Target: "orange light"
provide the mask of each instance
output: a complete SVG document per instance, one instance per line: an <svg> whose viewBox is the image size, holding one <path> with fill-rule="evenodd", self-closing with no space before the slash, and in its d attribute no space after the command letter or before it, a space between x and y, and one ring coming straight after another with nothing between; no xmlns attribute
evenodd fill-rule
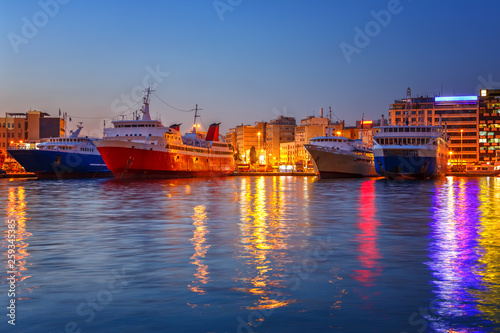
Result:
<svg viewBox="0 0 500 333"><path fill-rule="evenodd" d="M371 120L364 120L366 121L361 121L361 124L371 124L374 122Z"/></svg>
<svg viewBox="0 0 500 333"><path fill-rule="evenodd" d="M21 145L23 142L21 139L20 141Z"/></svg>
<svg viewBox="0 0 500 333"><path fill-rule="evenodd" d="M13 141L9 142L12 144L15 142Z"/></svg>

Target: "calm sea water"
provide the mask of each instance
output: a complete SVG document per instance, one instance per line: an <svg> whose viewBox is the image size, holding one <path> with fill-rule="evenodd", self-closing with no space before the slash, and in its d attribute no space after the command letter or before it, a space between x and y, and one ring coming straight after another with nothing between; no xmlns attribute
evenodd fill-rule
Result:
<svg viewBox="0 0 500 333"><path fill-rule="evenodd" d="M3 216L0 279L0 332L404 332L500 332L500 178L444 178L439 180L393 182L380 179L320 180L310 177L229 177L219 179L196 179L137 181L106 179L50 181L4 179L0 181L0 196ZM8 223L15 219L17 228L15 326L9 325L8 238Z"/></svg>

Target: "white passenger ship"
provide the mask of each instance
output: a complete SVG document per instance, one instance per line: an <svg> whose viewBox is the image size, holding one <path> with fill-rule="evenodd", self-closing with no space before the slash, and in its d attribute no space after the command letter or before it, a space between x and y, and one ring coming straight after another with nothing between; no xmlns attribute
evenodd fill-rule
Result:
<svg viewBox="0 0 500 333"><path fill-rule="evenodd" d="M312 158L314 167L319 174L321 178L340 178L377 176L374 166L372 150L368 145L359 140L348 139L344 137L336 136L321 136L312 138L308 144L304 145L305 149L308 151Z"/></svg>

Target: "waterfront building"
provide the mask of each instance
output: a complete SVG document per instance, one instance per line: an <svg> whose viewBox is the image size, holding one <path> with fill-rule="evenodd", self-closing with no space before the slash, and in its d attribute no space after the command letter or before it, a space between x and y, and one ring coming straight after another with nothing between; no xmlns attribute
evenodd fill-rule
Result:
<svg viewBox="0 0 500 333"><path fill-rule="evenodd" d="M279 161L281 165L295 165L295 164L297 160L297 148L295 140L290 142L280 143L280 161Z"/></svg>
<svg viewBox="0 0 500 333"><path fill-rule="evenodd" d="M266 129L266 122L256 122L255 125L246 125L242 124L230 129L226 136L226 141L231 143L233 146L235 151L243 163L250 163L250 152L253 146L257 154L257 159L261 160L265 159L265 142L264 144Z"/></svg>
<svg viewBox="0 0 500 333"><path fill-rule="evenodd" d="M328 118L320 117L308 116L300 121L300 125L295 127L295 131L294 146L295 150L292 155L294 158L293 162L299 161L304 163L310 160L310 156L304 148L304 144L308 144L310 139L317 136L324 136L328 129L330 122Z"/></svg>
<svg viewBox="0 0 500 333"><path fill-rule="evenodd" d="M265 132L265 144L266 160L266 164L274 165L279 163L280 155L280 144L283 143L295 141L295 133L296 121L294 117L288 117L280 115L277 118L272 120L267 124Z"/></svg>
<svg viewBox="0 0 500 333"><path fill-rule="evenodd" d="M49 113L38 111L29 111L25 113L5 113L5 117L0 117L0 149L4 155L8 146L12 144L25 142L28 141L36 141L42 138L56 137L65 136L65 119L58 117L50 117Z"/></svg>
<svg viewBox="0 0 500 333"><path fill-rule="evenodd" d="M479 152L479 161L488 163L496 161L496 152L500 151L500 90L484 89L480 91L479 104L478 133L479 141L478 140Z"/></svg>
<svg viewBox="0 0 500 333"><path fill-rule="evenodd" d="M452 96L422 97L417 97L411 98L411 109L407 115L405 115L405 109L406 99L396 100L389 106L388 118L390 125L439 125L440 121L447 127L447 131L449 138L450 158L449 162L453 165L463 165L477 162L479 160L478 137L478 111L479 109L478 96Z"/></svg>

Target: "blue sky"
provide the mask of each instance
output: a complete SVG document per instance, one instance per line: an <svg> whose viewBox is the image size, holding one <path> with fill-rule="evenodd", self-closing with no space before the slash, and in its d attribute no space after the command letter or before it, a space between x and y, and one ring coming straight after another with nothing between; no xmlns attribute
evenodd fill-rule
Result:
<svg viewBox="0 0 500 333"><path fill-rule="evenodd" d="M34 108L57 116L59 107L72 116L71 129L80 121L84 121L86 131L93 135L101 134L104 118L111 119L137 102L140 89L143 85L154 84L158 97L178 109L192 109L197 103L202 110L203 123L222 122L222 132L241 123L252 124L256 121L268 121L280 114L304 118L330 106L338 117L351 125L365 113L365 119L378 118L387 112L390 103L405 96L407 86L411 88L414 95L472 95L479 87L500 88L500 69L498 65L498 24L495 13L500 12L500 1L366 0L362 1L226 0L101 1L95 0L0 0L0 112L24 112ZM152 115L159 113L165 125L182 121L184 131L192 124L192 113L175 111L153 96L151 104ZM340 45L357 50L346 56ZM29 30L29 24L38 30Z"/></svg>

